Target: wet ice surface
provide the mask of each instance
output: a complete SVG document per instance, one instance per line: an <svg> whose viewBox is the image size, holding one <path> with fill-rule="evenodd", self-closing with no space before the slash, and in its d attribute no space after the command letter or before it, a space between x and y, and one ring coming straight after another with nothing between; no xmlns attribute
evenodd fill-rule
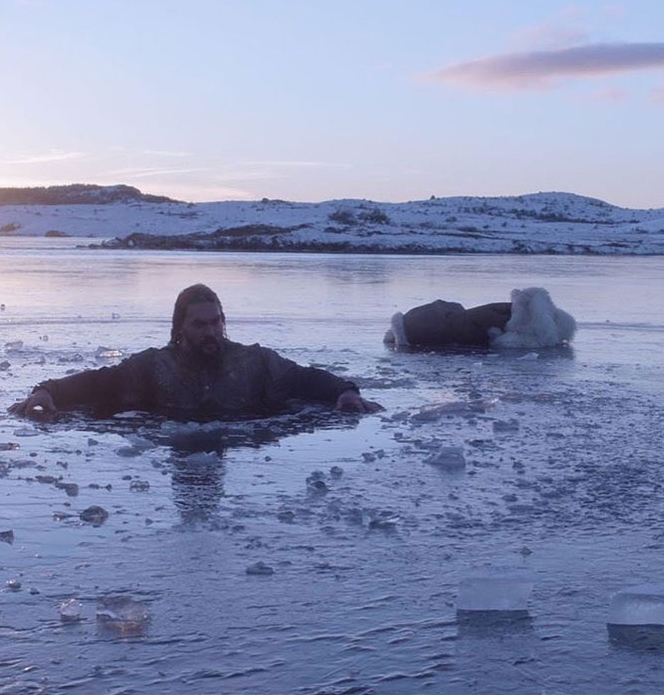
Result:
<svg viewBox="0 0 664 695"><path fill-rule="evenodd" d="M0 542L0 692L87 693L481 693L651 693L662 689L661 655L664 642L606 630L615 593L658 581L664 570L661 473L663 312L658 297L664 270L659 259L521 259L403 259L258 256L95 255L89 293L78 296L64 262L55 273L41 255L18 254L21 278L3 266L0 360L11 364L0 372ZM198 425L128 414L95 423L73 415L54 422L24 421L4 414L4 407L44 377L115 362L116 356L164 342L174 294L199 279L220 290L234 339L270 345L302 363L315 363L357 380L365 393L387 407L384 413L362 418L312 408L266 420ZM506 297L510 288L536 284L550 287L554 300L577 317L581 326L574 350L538 351L537 355L472 352L409 354L386 351L380 343L390 313L442 295L470 304ZM492 615L474 594L462 599L470 577L516 578L499 590L512 598L513 618ZM62 620L63 604L76 618Z"/></svg>

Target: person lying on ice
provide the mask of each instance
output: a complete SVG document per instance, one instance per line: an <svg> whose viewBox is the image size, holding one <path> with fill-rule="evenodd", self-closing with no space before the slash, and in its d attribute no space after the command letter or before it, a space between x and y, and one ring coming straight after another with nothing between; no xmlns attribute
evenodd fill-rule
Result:
<svg viewBox="0 0 664 695"><path fill-rule="evenodd" d="M133 355L117 365L83 372L62 378L45 381L37 385L29 397L8 407L10 412L24 416L38 409L48 413L83 408L102 416L129 410L139 410L197 418L205 418L265 414L279 409L292 399L330 403L340 410L370 413L383 409L380 405L362 398L356 385L321 369L301 366L258 344L246 345L233 342L226 337L225 318L218 296L205 285L197 284L180 291L174 307L170 342L163 348L151 348Z"/></svg>
<svg viewBox="0 0 664 695"><path fill-rule="evenodd" d="M576 329L576 321L571 315L555 306L546 289L534 287L521 290L515 288L511 294L511 302L497 302L466 309L459 303L439 300L411 309L404 314L399 312L393 315L390 327L384 337L384 342L399 347L418 347L471 346L501 348L544 348L568 343L573 339Z"/></svg>

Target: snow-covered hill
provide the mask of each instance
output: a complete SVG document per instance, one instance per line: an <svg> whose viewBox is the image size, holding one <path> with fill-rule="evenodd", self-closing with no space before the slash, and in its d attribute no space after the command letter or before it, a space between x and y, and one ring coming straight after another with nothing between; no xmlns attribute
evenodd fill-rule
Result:
<svg viewBox="0 0 664 695"><path fill-rule="evenodd" d="M384 253L529 253L664 254L664 208L645 210L620 208L596 199L565 193L552 192L510 197L452 197L400 203L380 203L364 200L336 200L317 203L302 203L273 200L189 204L178 202L120 202L104 204L50 205L0 205L0 235L33 235L95 237L107 245L118 247L283 250L322 250L326 251Z"/></svg>

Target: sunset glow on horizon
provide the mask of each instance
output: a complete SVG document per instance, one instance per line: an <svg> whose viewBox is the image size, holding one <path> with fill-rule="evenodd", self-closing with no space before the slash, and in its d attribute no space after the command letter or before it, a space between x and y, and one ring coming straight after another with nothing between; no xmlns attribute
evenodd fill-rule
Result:
<svg viewBox="0 0 664 695"><path fill-rule="evenodd" d="M460 195L497 196L566 190L627 207L664 207L661 175L664 158L664 43L661 39L664 6L656 0L555 2L440 2L436 0L340 0L334 3L194 0L186 5L176 0L101 0L0 0L0 20L4 36L0 51L0 85L4 103L0 115L0 187L22 187L81 183L133 185L145 192L190 201L277 199L300 201L359 198L393 202Z"/></svg>

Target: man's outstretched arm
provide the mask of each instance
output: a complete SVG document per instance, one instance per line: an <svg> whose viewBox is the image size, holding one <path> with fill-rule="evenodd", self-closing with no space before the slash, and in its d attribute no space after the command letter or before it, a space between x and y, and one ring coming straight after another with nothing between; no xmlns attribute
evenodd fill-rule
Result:
<svg viewBox="0 0 664 695"><path fill-rule="evenodd" d="M261 348L270 376L268 391L268 400L278 402L290 398L334 403L337 410L365 413L373 413L384 409L380 404L362 398L357 387L353 382L345 380L323 369L312 367L304 367L267 348Z"/></svg>
<svg viewBox="0 0 664 695"><path fill-rule="evenodd" d="M39 410L45 413L52 413L80 408L90 408L98 412L110 413L125 409L139 409L143 403L151 351L147 350L126 359L118 365L85 371L58 379L47 380L37 385L27 398L8 407L9 412L22 416L31 416Z"/></svg>

